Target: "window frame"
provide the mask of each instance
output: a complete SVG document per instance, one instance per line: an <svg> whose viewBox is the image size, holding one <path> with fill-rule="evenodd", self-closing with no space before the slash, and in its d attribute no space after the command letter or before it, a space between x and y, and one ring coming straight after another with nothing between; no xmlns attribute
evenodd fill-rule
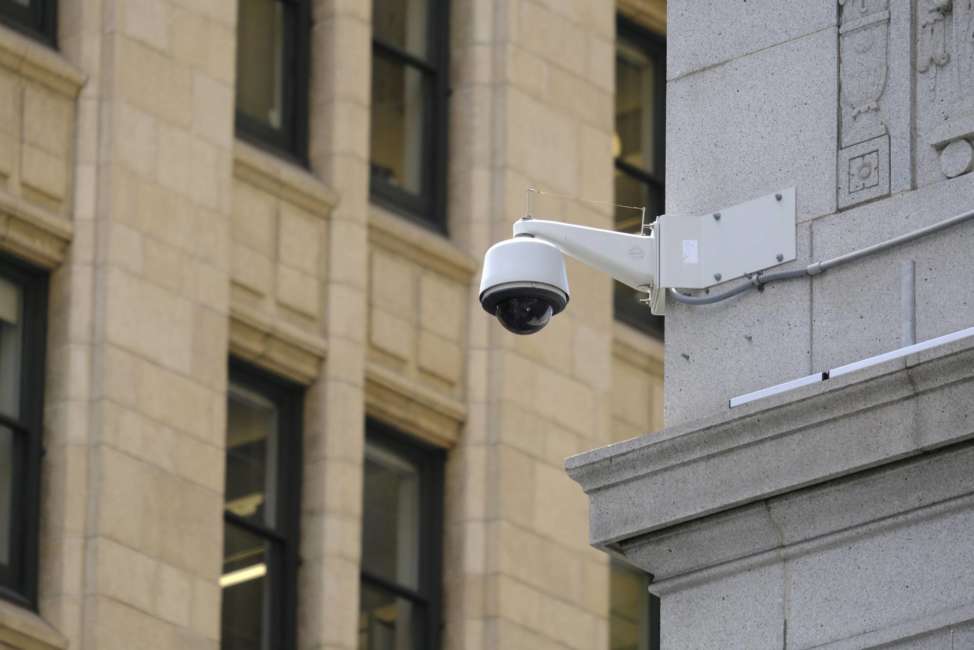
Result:
<svg viewBox="0 0 974 650"><path fill-rule="evenodd" d="M48 297L48 273L0 253L0 275L15 282L21 288L23 321L21 349L20 400L20 416L16 418L0 413L0 423L13 432L13 479L11 498L10 549L11 566L18 570L0 571L0 598L36 611L38 603L38 574L41 462L44 454L43 443L43 419Z"/></svg>
<svg viewBox="0 0 974 650"><path fill-rule="evenodd" d="M310 101L309 95L311 58L310 43L312 20L310 0L273 0L291 8L285 17L281 74L283 75L282 110L281 129L275 129L241 112L234 101L235 129L236 136L256 146L304 167L309 167L308 144Z"/></svg>
<svg viewBox="0 0 974 650"><path fill-rule="evenodd" d="M0 22L53 48L57 49L57 18L58 0L31 0L29 6L23 7L15 5L12 0L0 0Z"/></svg>
<svg viewBox="0 0 974 650"><path fill-rule="evenodd" d="M389 579L371 573L365 568L364 557L360 566L360 583L371 588L408 600L426 610L425 623L428 639L416 638L420 635L414 630L414 647L437 650L441 647L444 514L444 482L446 453L444 449L424 442L378 420L368 417L366 421L366 445L370 444L403 456L416 463L420 470L419 573L418 589L414 589L398 584Z"/></svg>
<svg viewBox="0 0 974 650"><path fill-rule="evenodd" d="M277 499L276 512L280 513L280 523L273 528L229 512L224 504L224 527L233 526L259 538L277 550L275 556L281 562L268 567L269 591L272 607L267 635L270 640L270 648L295 648L297 643L298 577L300 563L300 531L303 464L303 417L304 387L231 356L229 361L228 384L228 401L230 385L237 385L256 392L273 402L278 409ZM223 603L221 603L221 632L222 628Z"/></svg>
<svg viewBox="0 0 974 650"><path fill-rule="evenodd" d="M449 84L449 0L428 0L428 11L426 27L426 57L422 58L378 37L373 22L371 71L374 76L376 57L381 57L403 67L417 70L429 84L424 100L423 128L425 135L420 165L424 169L421 190L418 195L386 182L373 171L371 156L371 123L369 146L369 183L370 201L390 211L442 234L448 234L446 208L449 99L451 92Z"/></svg>
<svg viewBox="0 0 974 650"><path fill-rule="evenodd" d="M641 50L654 64L654 114L656 119L653 125L654 133L654 148L651 153L654 167L658 172L654 174L624 161L617 157L613 158L613 170L639 183L645 188L650 199L646 208L650 217L665 213L665 129L666 97L666 36L652 31L622 14L618 14L616 23L617 31L617 41L623 40L628 44ZM655 338L663 340L665 329L663 317L653 316L646 307L633 300L633 290L615 281L613 295L613 313L615 319Z"/></svg>

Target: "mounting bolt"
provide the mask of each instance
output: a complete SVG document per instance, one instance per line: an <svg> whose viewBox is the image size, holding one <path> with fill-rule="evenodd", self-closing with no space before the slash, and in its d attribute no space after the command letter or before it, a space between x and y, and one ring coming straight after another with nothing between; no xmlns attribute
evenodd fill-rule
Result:
<svg viewBox="0 0 974 650"><path fill-rule="evenodd" d="M715 273L714 275L714 279L719 282L721 280L722 276L720 273Z"/></svg>
<svg viewBox="0 0 974 650"><path fill-rule="evenodd" d="M778 262L782 262L784 258L783 254L779 253L776 256L776 258Z"/></svg>
<svg viewBox="0 0 974 650"><path fill-rule="evenodd" d="M713 214L713 217L715 221L720 221L721 217L721 213L718 212Z"/></svg>
<svg viewBox="0 0 974 650"><path fill-rule="evenodd" d="M777 201L781 201L782 199L783 198L781 193L777 193L775 194L775 198Z"/></svg>

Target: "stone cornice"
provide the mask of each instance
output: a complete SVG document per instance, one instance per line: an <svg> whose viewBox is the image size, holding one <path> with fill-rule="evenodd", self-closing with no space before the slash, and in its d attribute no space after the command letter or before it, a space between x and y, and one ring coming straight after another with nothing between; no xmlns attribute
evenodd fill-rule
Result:
<svg viewBox="0 0 974 650"><path fill-rule="evenodd" d="M0 599L0 645L7 644L26 650L62 650L68 647L68 640L49 624L36 614L23 608Z"/></svg>
<svg viewBox="0 0 974 650"><path fill-rule="evenodd" d="M307 171L238 139L234 145L234 176L277 197L300 207L315 215L326 218L338 202L338 196L319 179Z"/></svg>
<svg viewBox="0 0 974 650"><path fill-rule="evenodd" d="M64 218L52 214L43 209L30 204L24 200L0 189L0 247L18 256L48 269L53 269L63 261L73 234L72 224Z"/></svg>
<svg viewBox="0 0 974 650"><path fill-rule="evenodd" d="M733 411L731 417L715 416L568 458L566 470L591 497L591 543L607 548L629 539L900 460L974 437L974 342L963 341L850 376L806 388Z"/></svg>
<svg viewBox="0 0 974 650"><path fill-rule="evenodd" d="M229 345L231 353L242 358L304 385L310 384L317 379L327 348L325 340L307 334L282 322L273 322L239 305L232 305L230 314Z"/></svg>
<svg viewBox="0 0 974 650"><path fill-rule="evenodd" d="M0 65L31 79L37 81L66 96L75 97L86 80L85 74L67 61L57 52L5 26L0 25Z"/></svg>
<svg viewBox="0 0 974 650"><path fill-rule="evenodd" d="M438 446L446 448L452 447L457 440L462 426L466 419L467 411L465 404L426 388L378 364L369 362L366 371L366 409L369 415L404 429Z"/></svg>
<svg viewBox="0 0 974 650"><path fill-rule="evenodd" d="M368 220L370 244L377 245L401 255L417 264L448 276L461 283L467 283L476 272L479 265L478 261L463 252L449 240L422 227L387 212L378 206L372 205L369 211Z"/></svg>

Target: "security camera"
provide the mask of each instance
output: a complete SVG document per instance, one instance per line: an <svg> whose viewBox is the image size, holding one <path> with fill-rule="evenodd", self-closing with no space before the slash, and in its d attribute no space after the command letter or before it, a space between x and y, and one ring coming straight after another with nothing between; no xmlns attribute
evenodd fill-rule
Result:
<svg viewBox="0 0 974 650"><path fill-rule="evenodd" d="M567 306L570 295L563 254L568 254L644 294L653 314L664 315L666 288L703 289L764 270L795 259L795 192L793 187L709 214L694 216L662 215L639 235L526 217L516 221L513 228L514 238L492 245L485 255L479 296L482 307L512 333L524 335L536 333Z"/></svg>
<svg viewBox="0 0 974 650"><path fill-rule="evenodd" d="M564 261L561 251L554 245L542 240L525 236L500 242L491 247L485 256L480 295L481 304L488 313L494 314L505 328L513 333L523 335L535 333L544 327L553 316L561 312L567 305L570 295Z"/></svg>

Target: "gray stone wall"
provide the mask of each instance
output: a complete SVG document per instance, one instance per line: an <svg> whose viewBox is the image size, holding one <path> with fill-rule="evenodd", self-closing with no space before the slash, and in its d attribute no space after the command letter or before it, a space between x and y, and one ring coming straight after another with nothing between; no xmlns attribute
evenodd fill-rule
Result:
<svg viewBox="0 0 974 650"><path fill-rule="evenodd" d="M590 541L653 574L650 590L661 597L664 649L905 648L952 650L974 648L974 441L974 342L967 340L731 410L728 398L901 347L905 304L915 303L915 336L921 341L974 325L972 285L974 224L965 224L815 277L781 283L708 307L668 304L665 368L665 430L570 458L566 467L590 498ZM670 5L668 40L667 213L702 214L786 187L796 186L798 259L784 268L797 268L895 237L974 208L971 111L974 100L974 7L968 2L944 0L698 1ZM902 268L915 268L914 295L903 298Z"/></svg>

